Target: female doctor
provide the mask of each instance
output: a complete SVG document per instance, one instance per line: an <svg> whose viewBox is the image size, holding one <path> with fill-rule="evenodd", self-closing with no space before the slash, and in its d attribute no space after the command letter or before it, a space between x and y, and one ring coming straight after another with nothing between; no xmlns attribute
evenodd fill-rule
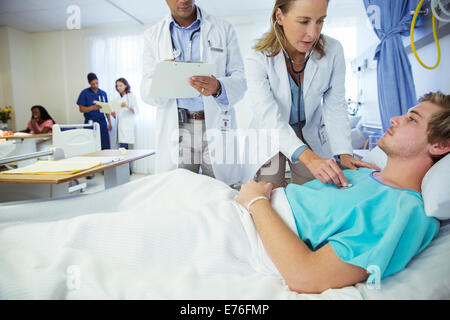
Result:
<svg viewBox="0 0 450 320"><path fill-rule="evenodd" d="M256 177L257 181L267 181L278 186L285 186L285 166L287 157L291 170L293 183L300 184L316 178L324 183L332 183L338 186L346 187L348 183L339 166L333 158L339 159L342 167L353 169L362 166L375 168L370 164L352 158L351 131L347 115L345 99L345 61L342 47L338 41L330 37L320 34L327 14L328 0L277 0L272 13L272 25L270 31L258 40L246 62L248 93L254 113L253 127L264 129L276 130L279 138L278 151L262 161Z"/></svg>
<svg viewBox="0 0 450 320"><path fill-rule="evenodd" d="M124 78L119 78L116 82L116 90L120 95L120 99L121 103L120 105L121 109L117 116L118 116L117 123L118 133L117 138L119 143L119 147L127 149L129 148L129 144L135 144L135 118L138 111L137 100L135 96L131 93L131 89L128 81Z"/></svg>

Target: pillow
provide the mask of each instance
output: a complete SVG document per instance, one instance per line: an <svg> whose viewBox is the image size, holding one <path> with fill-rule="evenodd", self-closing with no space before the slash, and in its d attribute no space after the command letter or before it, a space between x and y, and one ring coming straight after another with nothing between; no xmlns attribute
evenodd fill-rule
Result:
<svg viewBox="0 0 450 320"><path fill-rule="evenodd" d="M428 216L438 218L436 219L445 220L450 219L450 198L449 194L450 186L450 154L448 154L430 169L426 174L422 182L422 194L424 201L425 212ZM382 169L386 166L387 160L387 155L377 146L368 153L362 160L376 165Z"/></svg>
<svg viewBox="0 0 450 320"><path fill-rule="evenodd" d="M424 200L425 210L427 215L443 220L450 219L450 192L449 194L450 186L450 154L447 154L444 158L438 161L426 174L422 182L422 192Z"/></svg>
<svg viewBox="0 0 450 320"><path fill-rule="evenodd" d="M369 153L364 156L362 160L366 162L374 164L380 168L380 169L384 169L386 165L387 161L387 156L383 150L381 150L377 145L376 147L372 149Z"/></svg>

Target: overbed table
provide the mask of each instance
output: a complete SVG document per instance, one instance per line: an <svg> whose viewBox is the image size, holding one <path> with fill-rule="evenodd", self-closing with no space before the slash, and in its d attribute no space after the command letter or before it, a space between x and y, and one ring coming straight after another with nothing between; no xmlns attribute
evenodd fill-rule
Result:
<svg viewBox="0 0 450 320"><path fill-rule="evenodd" d="M76 186L70 187L70 182L100 172L104 172L105 189L113 187L130 181L130 162L138 160L155 154L154 150L127 150L127 155L121 155L118 150L103 150L98 152L82 155L84 157L123 157L123 159L115 162L105 164L94 168L77 173L71 174L19 174L15 175L0 174L0 202L24 200L43 198L52 198L67 195L80 188Z"/></svg>
<svg viewBox="0 0 450 320"><path fill-rule="evenodd" d="M26 154L33 153L37 151L37 143L40 141L47 140L52 137L52 133L47 133L45 134L33 134L21 136L11 136L3 137L1 138L7 140L5 141L10 141L14 142L16 147L14 153L16 155ZM37 159L32 159L30 160L22 161L18 163L18 167L23 167L35 163Z"/></svg>

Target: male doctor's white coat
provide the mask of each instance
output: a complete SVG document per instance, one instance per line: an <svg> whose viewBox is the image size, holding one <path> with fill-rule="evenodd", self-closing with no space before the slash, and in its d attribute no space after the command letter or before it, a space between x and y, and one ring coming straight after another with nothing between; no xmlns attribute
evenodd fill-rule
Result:
<svg viewBox="0 0 450 320"><path fill-rule="evenodd" d="M316 51L311 55L304 72L303 89L306 121L302 131L304 137L313 151L321 157L328 158L342 154L353 154L351 139L351 131L345 98L345 60L342 46L338 41L326 35L325 55L321 59ZM247 163L243 166L242 183L254 177L259 168L279 152L291 159L295 151L301 146L305 145L298 137L289 124L292 98L288 72L283 52L272 58L267 57L264 53L253 51L245 60L248 90L241 106L252 109L253 115L249 128L253 130L275 130L278 136L273 147L262 152L256 148L266 141L260 141L256 144L252 144L245 152L259 155L256 162Z"/></svg>
<svg viewBox="0 0 450 320"><path fill-rule="evenodd" d="M200 35L200 54L202 62L216 64L216 69L214 75L222 84L226 91L229 105L225 106L219 105L212 96L203 97L205 120L209 151L213 169L216 178L228 184L232 184L239 181L240 168L234 161L228 161L236 156L237 145L225 137L231 133L236 127L236 120L233 106L242 99L247 88L244 72L244 66L235 32L231 24L208 14L202 10L202 19ZM179 144L179 130L177 104L176 99L153 99L149 94L153 74L157 63L166 59L174 59L170 30L171 14L164 19L147 30L144 35L143 78L141 85L141 94L144 101L149 104L157 107L156 124L156 150L155 169L156 173L172 170L178 168ZM221 133L222 111L228 111L231 120L229 133Z"/></svg>

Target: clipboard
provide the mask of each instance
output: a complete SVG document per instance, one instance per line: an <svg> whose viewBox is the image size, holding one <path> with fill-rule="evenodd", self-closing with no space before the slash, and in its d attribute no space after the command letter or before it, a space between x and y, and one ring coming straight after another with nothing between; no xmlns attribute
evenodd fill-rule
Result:
<svg viewBox="0 0 450 320"><path fill-rule="evenodd" d="M115 101L109 102L111 103L96 101L93 102L97 105L99 105L103 108L99 109L100 112L105 114L109 114L113 112L117 112L118 108L120 112L120 104L120 103ZM118 103L119 105L117 105Z"/></svg>
<svg viewBox="0 0 450 320"><path fill-rule="evenodd" d="M172 61L161 61L156 65L154 74L153 75L149 94L153 98L164 98L168 99L185 98L192 98L197 97L201 94L197 90L190 86L188 79L193 76L212 76L216 68L214 64L208 64L200 62Z"/></svg>

